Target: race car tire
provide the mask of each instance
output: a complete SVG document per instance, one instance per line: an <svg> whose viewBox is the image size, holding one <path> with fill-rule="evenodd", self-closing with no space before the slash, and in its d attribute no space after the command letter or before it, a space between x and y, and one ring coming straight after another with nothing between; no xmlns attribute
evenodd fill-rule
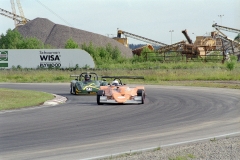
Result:
<svg viewBox="0 0 240 160"><path fill-rule="evenodd" d="M73 92L75 96L76 94L76 89L77 88L73 87Z"/></svg>
<svg viewBox="0 0 240 160"><path fill-rule="evenodd" d="M73 94L73 87L71 85L70 90L70 94Z"/></svg>
<svg viewBox="0 0 240 160"><path fill-rule="evenodd" d="M141 96L142 97L141 100L141 104L144 104L145 100L145 91L143 89L139 89L138 91L137 89L137 96Z"/></svg>
<svg viewBox="0 0 240 160"><path fill-rule="evenodd" d="M99 90L97 93L97 103L98 105L102 105L104 104L100 102L100 97L104 95L104 91L103 90Z"/></svg>

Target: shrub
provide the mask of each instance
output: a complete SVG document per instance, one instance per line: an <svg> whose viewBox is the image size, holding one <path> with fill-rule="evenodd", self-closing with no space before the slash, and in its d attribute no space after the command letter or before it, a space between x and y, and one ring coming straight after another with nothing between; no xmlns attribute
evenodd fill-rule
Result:
<svg viewBox="0 0 240 160"><path fill-rule="evenodd" d="M65 45L65 48L68 49L72 49L79 48L78 44L74 41L73 40L71 37L70 39L68 39Z"/></svg>
<svg viewBox="0 0 240 160"><path fill-rule="evenodd" d="M232 61L228 62L226 64L227 69L231 71L232 70L234 69L235 65L236 64Z"/></svg>

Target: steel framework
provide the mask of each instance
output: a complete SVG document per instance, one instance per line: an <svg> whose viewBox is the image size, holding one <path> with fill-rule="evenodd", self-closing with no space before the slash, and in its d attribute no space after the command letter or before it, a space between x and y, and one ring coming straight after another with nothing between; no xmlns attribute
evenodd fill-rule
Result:
<svg viewBox="0 0 240 160"><path fill-rule="evenodd" d="M168 44L165 44L161 42L160 42L147 38L134 34L121 30L118 30L118 32L117 37L120 38L121 38L121 36L122 34L126 36L126 37L130 37L138 40L146 42L153 45L161 46L165 46Z"/></svg>
<svg viewBox="0 0 240 160"><path fill-rule="evenodd" d="M0 7L0 14L4 16L14 20L15 27L22 25L24 25L31 20L28 20L30 19L25 18L20 2L20 0L16 0L18 8L20 15L16 14L16 12L14 0L10 0L12 9L12 12L6 11L8 10L2 9Z"/></svg>

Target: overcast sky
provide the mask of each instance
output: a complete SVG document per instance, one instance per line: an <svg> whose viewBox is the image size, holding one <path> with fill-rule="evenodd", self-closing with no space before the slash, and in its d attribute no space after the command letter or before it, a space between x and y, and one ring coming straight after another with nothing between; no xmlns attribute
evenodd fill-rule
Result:
<svg viewBox="0 0 240 160"><path fill-rule="evenodd" d="M214 22L224 26L233 28L240 29L240 0L20 0L25 17L32 20L38 17L42 18L46 18L55 23L64 25L111 37L117 35L117 28L135 34L164 43L169 44L178 42L182 40L186 40L181 31L186 29L191 39L194 41L196 36L209 35L211 31L213 31L212 25ZM7 29L14 29L14 21L11 19L4 16L0 15L0 33L6 34ZM0 0L0 8L13 12L12 11L10 0ZM129 38L129 43L139 44L140 43L144 44L144 42L139 41ZM222 31L231 38L233 38L238 34ZM15 3L17 14L19 14L16 2ZM169 31L173 29L173 33Z"/></svg>

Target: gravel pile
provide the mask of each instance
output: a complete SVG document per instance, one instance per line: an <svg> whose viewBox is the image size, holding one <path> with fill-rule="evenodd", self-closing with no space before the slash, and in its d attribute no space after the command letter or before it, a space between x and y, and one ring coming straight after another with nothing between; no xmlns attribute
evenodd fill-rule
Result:
<svg viewBox="0 0 240 160"><path fill-rule="evenodd" d="M114 47L118 47L124 57L132 57L132 50L126 47L120 43L113 39L102 35L82 30L54 23L47 19L43 18L35 18L37 19L32 20L26 24L17 28L20 33L25 37L35 37L41 40L44 44L48 44L57 48L64 48L66 41L71 38L80 45L84 43L88 45L91 41L94 46L100 46L104 47L108 44L110 44Z"/></svg>
<svg viewBox="0 0 240 160"><path fill-rule="evenodd" d="M105 159L103 160L109 160L107 159L116 160L239 160L240 158L240 135L235 137L219 139L212 139L208 141L196 143L192 143L183 145L173 146L169 147L159 148L153 151L148 151L140 153L127 153L124 155L120 155L116 157L103 158Z"/></svg>

